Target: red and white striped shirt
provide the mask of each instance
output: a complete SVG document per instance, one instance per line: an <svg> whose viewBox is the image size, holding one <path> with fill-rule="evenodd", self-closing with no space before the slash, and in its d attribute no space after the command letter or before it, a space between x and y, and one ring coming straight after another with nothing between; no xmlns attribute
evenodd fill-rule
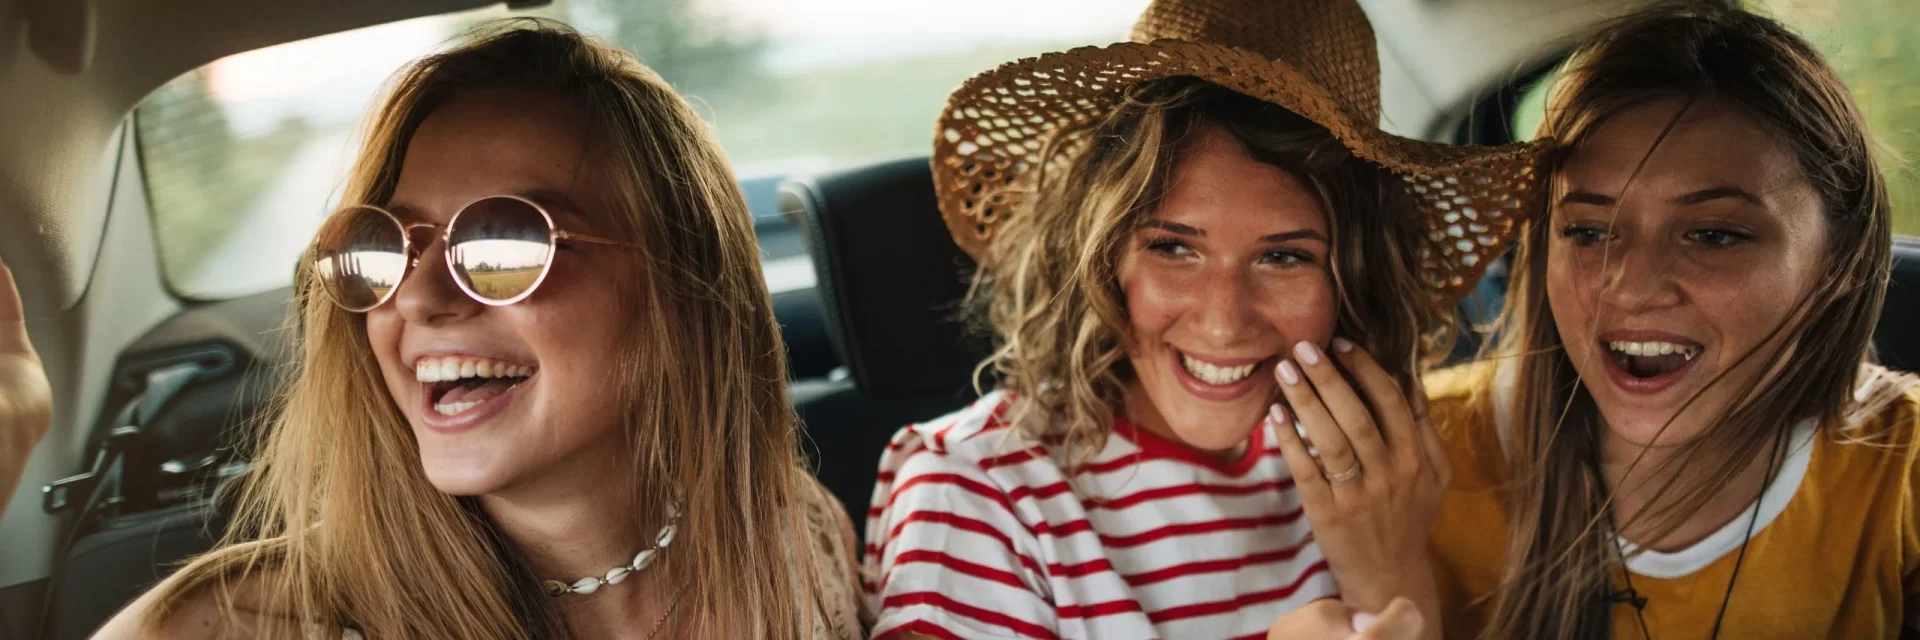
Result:
<svg viewBox="0 0 1920 640"><path fill-rule="evenodd" d="M1070 478L1046 445L1021 438L999 420L1007 408L1004 392L994 392L955 414L900 430L883 456L868 525L864 580L870 604L877 613L876 639L912 632L943 638L1016 637L1059 638L1262 638L1278 615L1338 592L1319 547L1314 544L1289 472L1268 428L1256 429L1247 453L1238 460L1220 460L1144 431L1120 418L1106 446Z"/></svg>

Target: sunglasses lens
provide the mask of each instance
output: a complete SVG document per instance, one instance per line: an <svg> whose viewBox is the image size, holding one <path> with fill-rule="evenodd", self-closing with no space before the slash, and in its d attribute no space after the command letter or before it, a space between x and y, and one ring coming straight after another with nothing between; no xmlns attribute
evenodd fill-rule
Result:
<svg viewBox="0 0 1920 640"><path fill-rule="evenodd" d="M374 209L355 207L339 211L322 227L314 246L314 269L328 294L342 307L355 312L371 310L385 300L405 275L407 260L403 231L392 218Z"/></svg>
<svg viewBox="0 0 1920 640"><path fill-rule="evenodd" d="M527 202L510 197L492 197L472 203L458 215L449 231L450 260L456 275L469 292L483 300L499 304L516 301L526 295L541 279L553 253L552 229L546 216Z"/></svg>

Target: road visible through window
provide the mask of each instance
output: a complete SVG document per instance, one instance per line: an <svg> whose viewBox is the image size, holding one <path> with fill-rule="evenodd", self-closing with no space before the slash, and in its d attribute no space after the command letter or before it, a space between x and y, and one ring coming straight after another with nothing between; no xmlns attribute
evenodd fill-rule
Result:
<svg viewBox="0 0 1920 640"><path fill-rule="evenodd" d="M1004 62L1042 52L1120 40L1147 0L977 0L967 3L898 2L893 0L556 0L528 15L556 18L633 51L674 85L710 121L741 178L760 231L769 287L788 290L812 286L812 270L796 232L776 212L773 191L780 177L925 152L946 94L968 76ZM497 8L376 26L231 56L180 77L152 94L136 111L136 129L165 278L176 293L191 299L221 299L287 286L296 261L322 218L334 208L356 143L355 128L384 82L407 61L448 45L478 22L510 15Z"/></svg>

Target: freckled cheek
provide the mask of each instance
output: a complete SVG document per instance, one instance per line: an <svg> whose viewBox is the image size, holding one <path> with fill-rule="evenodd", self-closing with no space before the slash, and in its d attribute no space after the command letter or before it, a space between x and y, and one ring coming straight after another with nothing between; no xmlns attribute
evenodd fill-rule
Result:
<svg viewBox="0 0 1920 640"><path fill-rule="evenodd" d="M1722 344L1722 357L1744 353L1758 346L1775 327L1786 321L1796 302L1806 293L1807 283L1800 281L1798 275L1782 269L1743 269L1700 273L1685 279L1682 284L1692 305L1705 320ZM1751 295L1755 291L1777 292L1779 295Z"/></svg>
<svg viewBox="0 0 1920 640"><path fill-rule="evenodd" d="M1253 302L1258 315L1274 332L1279 333L1284 348L1300 341L1310 341L1323 346L1333 337L1338 314L1336 293L1330 277L1314 275L1278 279L1257 289Z"/></svg>
<svg viewBox="0 0 1920 640"><path fill-rule="evenodd" d="M1161 271L1150 269L1136 269L1123 273L1122 285L1126 301L1129 324L1137 344L1149 344L1157 341L1157 337L1164 333L1191 303L1191 287L1182 284L1181 279Z"/></svg>
<svg viewBox="0 0 1920 640"><path fill-rule="evenodd" d="M1549 309L1557 326L1564 332L1570 329L1589 326L1595 303L1602 288L1602 281L1598 265L1587 265L1579 255L1569 255L1563 247L1554 247L1554 254L1549 257L1546 272L1546 290Z"/></svg>

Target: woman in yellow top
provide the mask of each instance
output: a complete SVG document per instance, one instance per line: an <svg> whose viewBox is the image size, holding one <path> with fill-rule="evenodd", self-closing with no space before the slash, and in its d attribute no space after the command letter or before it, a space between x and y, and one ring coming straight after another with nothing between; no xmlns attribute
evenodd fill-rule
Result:
<svg viewBox="0 0 1920 640"><path fill-rule="evenodd" d="M1548 192L1550 213L1523 231L1496 358L1427 378L1434 420L1446 440L1455 476L1436 521L1433 543L1449 638L1884 638L1898 634L1920 605L1920 504L1916 504L1914 427L1920 392L1913 378L1872 364L1870 342L1890 270L1889 200L1863 120L1840 80L1812 47L1777 23L1730 7L1664 8L1617 24L1581 48L1553 95L1543 132L1564 145Z"/></svg>

